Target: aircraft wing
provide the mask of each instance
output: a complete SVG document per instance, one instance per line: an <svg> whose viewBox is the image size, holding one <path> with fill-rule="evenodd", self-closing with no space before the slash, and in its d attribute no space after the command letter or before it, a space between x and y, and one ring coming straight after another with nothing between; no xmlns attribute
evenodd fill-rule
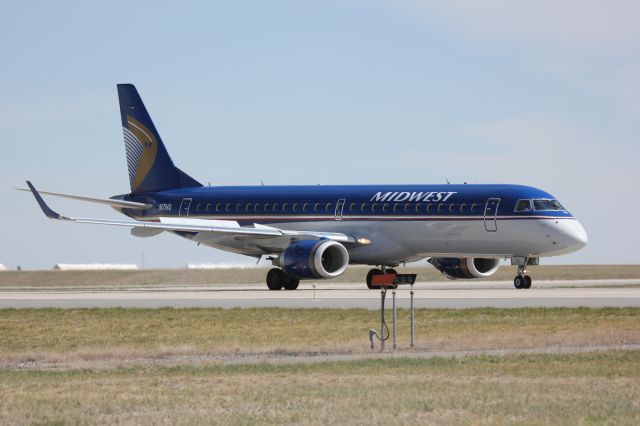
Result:
<svg viewBox="0 0 640 426"><path fill-rule="evenodd" d="M252 227L241 227L237 222L229 221L176 218L161 218L160 222L151 221L119 220L67 217L52 210L45 202L30 181L26 182L43 212L48 218L81 223L120 226L132 228L132 234L140 236L150 236L165 231L179 232L183 235L191 235L193 240L224 249L254 256L264 254L269 254L284 250L293 240L325 238L343 243L355 243L354 237L339 233L287 230L256 224Z"/></svg>

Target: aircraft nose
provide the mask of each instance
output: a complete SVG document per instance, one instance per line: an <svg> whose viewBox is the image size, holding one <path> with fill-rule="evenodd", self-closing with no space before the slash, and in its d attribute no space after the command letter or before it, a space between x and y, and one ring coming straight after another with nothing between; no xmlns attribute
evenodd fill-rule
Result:
<svg viewBox="0 0 640 426"><path fill-rule="evenodd" d="M563 222L562 231L562 238L565 242L566 246L574 251L583 248L588 242L588 237L586 231L582 225L578 220L567 220Z"/></svg>
<svg viewBox="0 0 640 426"><path fill-rule="evenodd" d="M580 247L585 247L588 242L588 237L586 231L582 225L577 221L576 220L577 229L574 235L575 240L577 245L580 245Z"/></svg>

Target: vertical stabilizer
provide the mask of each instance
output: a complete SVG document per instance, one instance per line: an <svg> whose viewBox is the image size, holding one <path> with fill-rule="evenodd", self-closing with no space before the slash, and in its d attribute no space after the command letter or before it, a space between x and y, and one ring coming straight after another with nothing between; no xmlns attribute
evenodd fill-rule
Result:
<svg viewBox="0 0 640 426"><path fill-rule="evenodd" d="M176 167L170 157L134 85L130 84L117 84L123 130L130 184L132 193L148 192L187 187L196 187L202 185Z"/></svg>

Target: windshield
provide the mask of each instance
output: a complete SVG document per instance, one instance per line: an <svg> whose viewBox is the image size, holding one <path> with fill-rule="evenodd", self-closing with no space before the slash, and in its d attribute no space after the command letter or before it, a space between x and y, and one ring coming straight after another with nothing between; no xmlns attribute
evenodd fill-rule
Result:
<svg viewBox="0 0 640 426"><path fill-rule="evenodd" d="M531 211L531 200L526 199L522 199L517 201L515 209L515 212L520 212Z"/></svg>
<svg viewBox="0 0 640 426"><path fill-rule="evenodd" d="M566 209L556 200L533 200L534 206L534 210L558 210L565 211Z"/></svg>

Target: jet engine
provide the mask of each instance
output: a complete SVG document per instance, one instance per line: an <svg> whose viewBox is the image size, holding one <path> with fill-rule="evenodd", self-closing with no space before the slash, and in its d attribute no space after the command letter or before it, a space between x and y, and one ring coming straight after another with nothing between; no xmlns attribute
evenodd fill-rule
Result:
<svg viewBox="0 0 640 426"><path fill-rule="evenodd" d="M324 239L318 240L305 240L297 241L289 245L284 251L281 256L276 259L274 263L281 268L288 275L299 279L306 278L318 278L329 279L337 277L346 271L349 261L349 255L345 247L341 244L335 241Z"/></svg>
<svg viewBox="0 0 640 426"><path fill-rule="evenodd" d="M499 259L489 258L432 258L428 260L435 268L451 279L470 279L485 278L494 274L497 270L499 266Z"/></svg>

